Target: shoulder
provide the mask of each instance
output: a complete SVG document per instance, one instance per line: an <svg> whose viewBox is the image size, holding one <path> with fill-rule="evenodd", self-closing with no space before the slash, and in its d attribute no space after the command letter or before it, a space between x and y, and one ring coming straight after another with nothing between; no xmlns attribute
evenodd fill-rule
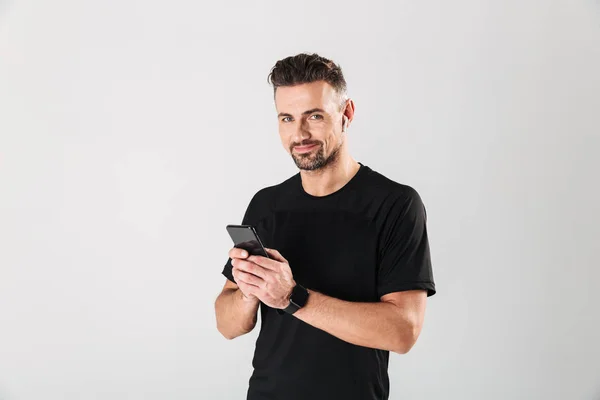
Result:
<svg viewBox="0 0 600 400"><path fill-rule="evenodd" d="M280 183L265 187L257 191L251 199L250 206L262 209L263 210L272 209L282 197L291 192L295 182L298 178L298 174L293 176Z"/></svg>
<svg viewBox="0 0 600 400"><path fill-rule="evenodd" d="M387 238L391 238L395 235L401 235L409 238L411 234L419 232L419 229L426 225L427 217L425 206L419 193L414 187L408 184L396 181L376 171L370 169L368 175L367 184L374 193L377 198L375 202L377 206L374 216L376 223L383 231Z"/></svg>
<svg viewBox="0 0 600 400"><path fill-rule="evenodd" d="M423 201L419 192L411 185L399 182L385 175L370 168L365 171L365 178L362 185L371 203L370 207L368 207L369 212L379 226L387 226L397 221L427 221L427 212Z"/></svg>
<svg viewBox="0 0 600 400"><path fill-rule="evenodd" d="M281 197L287 192L293 192L290 190L293 186L294 176L280 183L263 188L259 190L252 196L243 219L245 223L257 226L276 211L277 204L285 204L285 200Z"/></svg>
<svg viewBox="0 0 600 400"><path fill-rule="evenodd" d="M393 204L397 206L409 203L422 203L421 197L418 191L411 185L394 180L383 174L368 167L365 174L364 184L367 190L380 197L382 201L389 204Z"/></svg>

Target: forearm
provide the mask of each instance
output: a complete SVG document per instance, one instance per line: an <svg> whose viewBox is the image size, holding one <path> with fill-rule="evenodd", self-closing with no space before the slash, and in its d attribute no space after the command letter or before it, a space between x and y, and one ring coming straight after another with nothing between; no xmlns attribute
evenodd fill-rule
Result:
<svg viewBox="0 0 600 400"><path fill-rule="evenodd" d="M247 333L251 331L255 326L257 321L257 313L260 302L257 300L252 301L244 300L242 293L239 289L226 289L218 296L215 302L215 309L217 324L217 328L222 335L228 339L232 339Z"/></svg>
<svg viewBox="0 0 600 400"><path fill-rule="evenodd" d="M414 316L407 310L403 310L394 304L383 302L366 303L343 301L317 292L311 291L307 304L293 315L297 318L342 340L356 345L392 351L399 353L407 353L416 340L417 332Z"/></svg>

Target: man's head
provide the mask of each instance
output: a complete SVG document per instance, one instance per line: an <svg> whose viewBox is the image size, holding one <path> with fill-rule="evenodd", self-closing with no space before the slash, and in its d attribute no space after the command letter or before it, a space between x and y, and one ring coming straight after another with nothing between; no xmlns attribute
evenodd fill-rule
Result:
<svg viewBox="0 0 600 400"><path fill-rule="evenodd" d="M331 61L316 54L299 54L278 61L270 72L268 80L273 86L276 106L279 122L279 131L283 146L289 151L297 166L303 170L317 170L334 162L346 151L345 138L346 130L354 115L354 102L347 97L345 80L340 67Z"/></svg>

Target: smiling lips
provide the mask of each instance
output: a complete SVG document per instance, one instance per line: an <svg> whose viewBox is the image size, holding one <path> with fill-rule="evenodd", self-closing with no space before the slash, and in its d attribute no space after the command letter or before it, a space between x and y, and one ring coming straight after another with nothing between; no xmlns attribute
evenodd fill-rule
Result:
<svg viewBox="0 0 600 400"><path fill-rule="evenodd" d="M312 150L317 147L317 144L313 144L311 145L299 146L295 146L294 149L297 153L306 153Z"/></svg>

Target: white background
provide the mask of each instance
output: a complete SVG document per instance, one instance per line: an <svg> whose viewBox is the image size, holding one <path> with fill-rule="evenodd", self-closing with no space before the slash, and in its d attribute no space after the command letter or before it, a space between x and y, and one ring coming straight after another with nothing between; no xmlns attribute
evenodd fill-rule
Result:
<svg viewBox="0 0 600 400"><path fill-rule="evenodd" d="M390 355L391 399L600 399L600 272L598 261L600 230L600 2L593 0L520 0L267 2L117 1L51 1L0 1L0 400L140 399L245 399L257 330L231 342L216 331L213 303L226 279L220 273L231 244L224 225L240 222L250 197L261 188L281 182L298 171L279 141L272 92L265 79L276 60L303 51L318 53L341 64L356 106L356 118L348 132L353 157L396 181L414 186L420 193L428 210L430 243L438 294L429 299L424 328L416 346L406 355Z"/></svg>

